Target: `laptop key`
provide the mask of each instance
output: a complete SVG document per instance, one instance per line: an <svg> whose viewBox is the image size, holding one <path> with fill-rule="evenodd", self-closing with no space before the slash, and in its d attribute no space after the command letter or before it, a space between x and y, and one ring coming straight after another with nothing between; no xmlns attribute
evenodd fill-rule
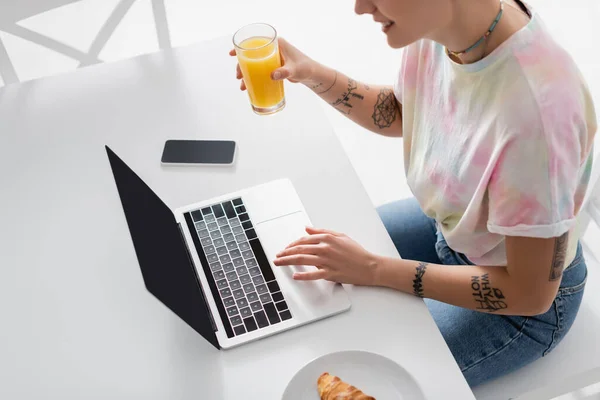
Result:
<svg viewBox="0 0 600 400"><path fill-rule="evenodd" d="M244 259L252 258L253 256L253 254L251 250L247 250L242 252L242 255Z"/></svg>
<svg viewBox="0 0 600 400"><path fill-rule="evenodd" d="M196 211L192 211L191 214L194 221L201 221L203 220L202 213L200 210L194 210Z"/></svg>
<svg viewBox="0 0 600 400"><path fill-rule="evenodd" d="M253 226L250 220L243 222L242 225L243 229L249 229L253 227Z"/></svg>
<svg viewBox="0 0 600 400"><path fill-rule="evenodd" d="M204 238L209 236L209 234L208 230L204 229L198 231L198 234L200 238Z"/></svg>
<svg viewBox="0 0 600 400"><path fill-rule="evenodd" d="M235 249L230 251L230 254L232 258L237 258L241 257L241 253L239 249Z"/></svg>
<svg viewBox="0 0 600 400"><path fill-rule="evenodd" d="M249 307L245 307L240 309L240 315L244 318L252 316L252 312L250 308Z"/></svg>
<svg viewBox="0 0 600 400"><path fill-rule="evenodd" d="M204 250L206 254L214 253L215 251L215 247L213 245L209 245L204 247Z"/></svg>
<svg viewBox="0 0 600 400"><path fill-rule="evenodd" d="M264 311L260 311L254 314L259 327L262 328L263 328L269 325L269 323L265 314Z"/></svg>
<svg viewBox="0 0 600 400"><path fill-rule="evenodd" d="M230 281L237 279L238 277L235 271L233 271L228 273L227 272L226 276L229 282Z"/></svg>
<svg viewBox="0 0 600 400"><path fill-rule="evenodd" d="M241 198L237 198L233 200L232 201L232 202L234 206L238 206L243 205L242 199Z"/></svg>
<svg viewBox="0 0 600 400"><path fill-rule="evenodd" d="M264 280L262 276L260 275L259 275L252 278L252 282L256 285L259 285L264 283Z"/></svg>
<svg viewBox="0 0 600 400"><path fill-rule="evenodd" d="M227 263L223 265L223 269L226 273L234 270L234 267L232 263Z"/></svg>
<svg viewBox="0 0 600 400"><path fill-rule="evenodd" d="M257 267L252 267L254 268L249 268L249 272L252 277L260 275L260 269Z"/></svg>
<svg viewBox="0 0 600 400"><path fill-rule="evenodd" d="M212 264L211 262L210 267L212 271L216 271L221 269L221 265L218 261L213 263Z"/></svg>
<svg viewBox="0 0 600 400"><path fill-rule="evenodd" d="M241 267L236 268L238 275L243 275L248 274L247 268L245 266L241 266Z"/></svg>
<svg viewBox="0 0 600 400"><path fill-rule="evenodd" d="M279 285L278 285L277 281L274 280L267 283L267 284L271 293L280 291Z"/></svg>
<svg viewBox="0 0 600 400"><path fill-rule="evenodd" d="M224 278L225 276L225 274L223 270L219 270L215 272L214 271L213 275L215 279L215 280L219 280Z"/></svg>
<svg viewBox="0 0 600 400"><path fill-rule="evenodd" d="M231 233L231 231L232 231L230 226L228 225L224 226L221 227L221 232L222 234Z"/></svg>
<svg viewBox="0 0 600 400"><path fill-rule="evenodd" d="M208 230L212 232L213 231L217 230L218 228L218 226L216 222L212 222L207 225Z"/></svg>
<svg viewBox="0 0 600 400"><path fill-rule="evenodd" d="M216 247L220 247L224 245L225 243L223 239L221 238L219 238L214 240L214 246Z"/></svg>
<svg viewBox="0 0 600 400"><path fill-rule="evenodd" d="M203 221L199 221L201 222L196 222L195 224L196 230L206 229L206 223Z"/></svg>
<svg viewBox="0 0 600 400"><path fill-rule="evenodd" d="M237 306L241 309L242 308L247 307L249 303L248 302L246 298L241 298L236 301Z"/></svg>
<svg viewBox="0 0 600 400"><path fill-rule="evenodd" d="M237 217L229 220L229 222L232 227L239 226L241 225L241 223Z"/></svg>
<svg viewBox="0 0 600 400"><path fill-rule="evenodd" d="M221 234L219 230L215 230L210 233L210 235L212 239L216 239L221 237Z"/></svg>
<svg viewBox="0 0 600 400"><path fill-rule="evenodd" d="M245 230L240 226L234 226L232 229L233 233L236 234L240 234Z"/></svg>
<svg viewBox="0 0 600 400"><path fill-rule="evenodd" d="M236 300L244 297L244 291L241 289L236 289L238 290L234 290L233 293L234 297Z"/></svg>
<svg viewBox="0 0 600 400"><path fill-rule="evenodd" d="M227 218L223 217L222 218L218 218L217 222L220 227L222 227L228 225L228 221Z"/></svg>
<svg viewBox="0 0 600 400"><path fill-rule="evenodd" d="M212 206L212 208L214 215L218 218L223 217L225 214L220 204L219 204Z"/></svg>
<svg viewBox="0 0 600 400"><path fill-rule="evenodd" d="M215 220L215 218L213 214L208 214L207 216L206 214L204 218L207 223L212 222L216 221Z"/></svg>
<svg viewBox="0 0 600 400"><path fill-rule="evenodd" d="M274 273L268 260L264 252L262 245L258 239L254 239L250 241L253 252L262 272L265 281L269 282L275 279Z"/></svg>
<svg viewBox="0 0 600 400"><path fill-rule="evenodd" d="M240 275L240 280L243 285L251 282L251 277L247 274L243 275Z"/></svg>
<svg viewBox="0 0 600 400"><path fill-rule="evenodd" d="M271 302L271 297L269 293L264 293L259 296L261 301L263 304Z"/></svg>
<svg viewBox="0 0 600 400"><path fill-rule="evenodd" d="M279 311L282 311L287 309L288 307L285 301L281 301L281 302L276 303L276 306Z"/></svg>
<svg viewBox="0 0 600 400"><path fill-rule="evenodd" d="M238 215L238 217L242 223L243 222L249 220L250 218L247 213L243 213L243 214Z"/></svg>
<svg viewBox="0 0 600 400"><path fill-rule="evenodd" d="M242 318L238 315L237 315L230 318L231 324L235 326L235 325L239 325L242 324Z"/></svg>
<svg viewBox="0 0 600 400"><path fill-rule="evenodd" d="M205 237L201 239L201 243L204 247L205 246L211 245L212 241L210 237Z"/></svg>
<svg viewBox="0 0 600 400"><path fill-rule="evenodd" d="M254 319L251 315L250 317L246 318L243 319L244 323L245 326L248 332L254 331L254 330L258 329L258 328Z"/></svg>
<svg viewBox="0 0 600 400"><path fill-rule="evenodd" d="M225 306L227 308L235 305L235 299L234 301L233 297L228 297L223 300L224 307Z"/></svg>
<svg viewBox="0 0 600 400"><path fill-rule="evenodd" d="M246 250L250 249L250 246L248 242L243 242L239 243L239 248L242 250Z"/></svg>
<svg viewBox="0 0 600 400"><path fill-rule="evenodd" d="M249 302L254 302L258 300L259 298L258 294L255 292L251 292L253 293L248 293L246 297Z"/></svg>
<svg viewBox="0 0 600 400"><path fill-rule="evenodd" d="M254 292L255 288L253 284L251 283L246 283L248 284L244 284L243 287L245 292L248 293Z"/></svg>
<svg viewBox="0 0 600 400"><path fill-rule="evenodd" d="M239 326L234 326L234 331L237 337L238 336L243 334L246 333L246 328L245 330L244 325L237 325Z"/></svg>
<svg viewBox="0 0 600 400"><path fill-rule="evenodd" d="M275 324L281 322L281 320L277 311L273 303L271 302L270 302L263 305L265 311L271 324Z"/></svg>
<svg viewBox="0 0 600 400"><path fill-rule="evenodd" d="M207 255L207 259L209 263L213 263L217 261L218 261L218 255L213 253L214 254Z"/></svg>
<svg viewBox="0 0 600 400"><path fill-rule="evenodd" d="M239 214L246 213L246 211L245 206L241 205L241 206L236 207L236 212Z"/></svg>
<svg viewBox="0 0 600 400"><path fill-rule="evenodd" d="M257 292L260 294L267 293L268 291L267 287L264 285L260 285L256 287Z"/></svg>
<svg viewBox="0 0 600 400"><path fill-rule="evenodd" d="M257 237L257 235L254 229L248 229L250 230L246 230L246 235L248 238L248 240L256 239Z"/></svg>
<svg viewBox="0 0 600 400"><path fill-rule="evenodd" d="M230 297L232 294L230 289L229 288L225 288L225 289L220 290L220 294L222 298Z"/></svg>
<svg viewBox="0 0 600 400"><path fill-rule="evenodd" d="M227 263L231 261L231 257L227 254L220 256L219 259L221 263Z"/></svg>
<svg viewBox="0 0 600 400"><path fill-rule="evenodd" d="M230 201L228 201L221 204L224 210L227 217L228 218L232 218L236 216L236 213L232 204Z"/></svg>
<svg viewBox="0 0 600 400"><path fill-rule="evenodd" d="M227 309L227 312L230 317L239 314L238 308L234 306Z"/></svg>
<svg viewBox="0 0 600 400"><path fill-rule="evenodd" d="M234 235L231 233L227 233L223 235L224 240L227 242L233 241L234 239Z"/></svg>
<svg viewBox="0 0 600 400"><path fill-rule="evenodd" d="M251 303L250 306L252 310L252 311L256 312L262 310L262 306L260 302L256 301L258 302Z"/></svg>
<svg viewBox="0 0 600 400"><path fill-rule="evenodd" d="M210 214L212 214L212 209L210 207L206 207L202 209L202 213L205 215Z"/></svg>
<svg viewBox="0 0 600 400"><path fill-rule="evenodd" d="M223 289L228 287L228 283L226 279L221 279L223 280L219 280L216 282L217 284L218 289Z"/></svg>
<svg viewBox="0 0 600 400"><path fill-rule="evenodd" d="M239 235L235 235L235 238L238 243L244 242L246 240L246 236L243 234L237 234Z"/></svg>
<svg viewBox="0 0 600 400"><path fill-rule="evenodd" d="M216 249L218 255L220 256L228 253L227 247L223 246ZM215 250L211 251L214 252L214 251ZM208 251L207 252L208 254Z"/></svg>
<svg viewBox="0 0 600 400"><path fill-rule="evenodd" d="M254 267L258 266L257 260L253 258L251 259L246 260L246 265L247 263L248 267Z"/></svg>
<svg viewBox="0 0 600 400"><path fill-rule="evenodd" d="M280 314L281 319L284 321L292 318L292 316L289 310L284 310L286 311L282 311Z"/></svg>
<svg viewBox="0 0 600 400"><path fill-rule="evenodd" d="M240 267L245 265L244 262L245 261L241 258L237 258L233 260L233 262L236 267Z"/></svg>
<svg viewBox="0 0 600 400"><path fill-rule="evenodd" d="M231 289L236 290L234 289L239 289L241 286L241 284L239 280L235 280L231 282L230 283L229 285Z"/></svg>
<svg viewBox="0 0 600 400"><path fill-rule="evenodd" d="M275 292L277 293L272 293L272 297L274 302L282 301L284 298L282 293L280 292Z"/></svg>
<svg viewBox="0 0 600 400"><path fill-rule="evenodd" d="M238 247L235 241L231 241L229 242L228 242L226 246L227 246L228 250L231 251L236 250Z"/></svg>

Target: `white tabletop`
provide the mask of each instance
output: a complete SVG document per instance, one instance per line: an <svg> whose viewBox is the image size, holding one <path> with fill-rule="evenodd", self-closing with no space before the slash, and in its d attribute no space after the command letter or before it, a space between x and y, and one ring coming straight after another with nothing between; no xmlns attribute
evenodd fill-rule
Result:
<svg viewBox="0 0 600 400"><path fill-rule="evenodd" d="M276 116L262 117L252 114L245 94L239 92L234 75L235 60L226 55L231 42L227 38L112 64L90 67L71 74L0 88L0 398L95 399L278 399L295 372L313 358L338 350L367 350L392 358L413 375L428 399L465 399L474 398L421 299L380 288L349 287L353 308L347 313L227 351L218 351L146 291L103 146L108 144L173 208L282 177L291 178L314 225L346 232L371 251L390 256L398 255L315 97L303 87L287 84L287 108ZM164 140L173 138L226 138L238 141L238 158L235 167L162 167L159 162Z"/></svg>

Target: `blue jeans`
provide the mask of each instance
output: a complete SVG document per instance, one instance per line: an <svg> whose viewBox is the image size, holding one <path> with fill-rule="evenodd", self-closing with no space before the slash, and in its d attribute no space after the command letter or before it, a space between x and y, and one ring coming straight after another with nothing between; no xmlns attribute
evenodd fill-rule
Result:
<svg viewBox="0 0 600 400"><path fill-rule="evenodd" d="M563 273L560 288L551 308L544 314L532 317L489 314L458 307L429 299L425 300L429 310L467 381L472 387L518 369L549 353L564 337L575 320L582 298L587 275L587 267L579 244L576 257ZM388 204L378 208L379 214L396 247L402 258L446 265L472 265L465 256L452 250L438 231L434 220L426 216L415 199L409 199Z"/></svg>

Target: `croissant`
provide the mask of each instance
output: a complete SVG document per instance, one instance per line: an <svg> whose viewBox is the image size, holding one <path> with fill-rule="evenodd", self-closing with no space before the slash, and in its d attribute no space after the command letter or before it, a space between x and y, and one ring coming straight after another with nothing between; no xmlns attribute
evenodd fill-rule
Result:
<svg viewBox="0 0 600 400"><path fill-rule="evenodd" d="M318 379L318 390L321 400L375 400L375 398L364 394L361 390L344 382L337 377L325 372Z"/></svg>

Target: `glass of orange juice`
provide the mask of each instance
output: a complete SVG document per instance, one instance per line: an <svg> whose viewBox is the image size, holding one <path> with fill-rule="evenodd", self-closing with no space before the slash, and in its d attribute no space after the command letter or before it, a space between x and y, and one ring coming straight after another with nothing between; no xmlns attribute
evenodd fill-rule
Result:
<svg viewBox="0 0 600 400"><path fill-rule="evenodd" d="M262 23L254 23L241 28L234 34L233 39L238 61L244 80L250 100L251 105L254 112L261 115L270 114L280 111L285 107L285 102L283 81L274 81L271 77L272 72L281 66L281 59L279 51L276 30L270 25Z"/></svg>

